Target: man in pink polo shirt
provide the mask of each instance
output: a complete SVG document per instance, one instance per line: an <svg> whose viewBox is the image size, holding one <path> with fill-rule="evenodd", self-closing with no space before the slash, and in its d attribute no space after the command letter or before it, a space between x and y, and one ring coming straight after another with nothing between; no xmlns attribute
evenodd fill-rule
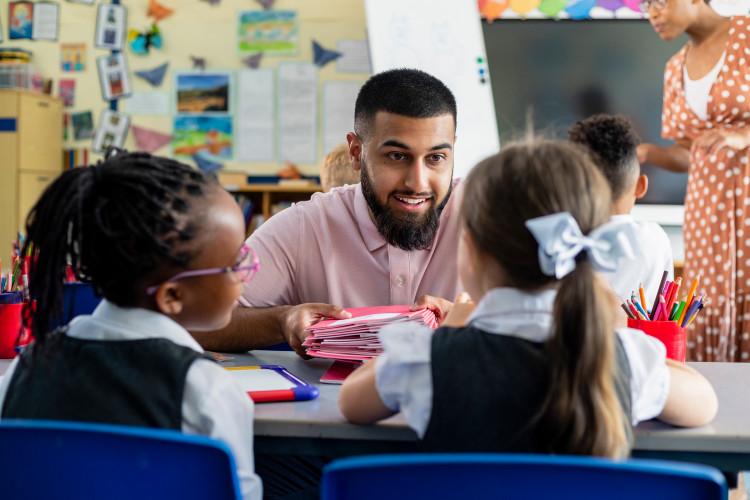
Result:
<svg viewBox="0 0 750 500"><path fill-rule="evenodd" d="M346 134L353 168L360 171L361 183L314 195L310 201L298 203L274 216L253 233L247 242L260 257L261 269L246 287L241 302L245 307L238 307L229 326L221 331L195 335L206 348L226 351L251 349L286 341L301 355L305 328L323 316L345 318L349 315L341 308L395 304L428 304L445 315L459 289L456 259L459 219L457 193L452 194L453 152L456 124L456 103L451 91L436 78L418 70L400 69L378 74L369 79L360 90L355 106L354 131Z"/></svg>

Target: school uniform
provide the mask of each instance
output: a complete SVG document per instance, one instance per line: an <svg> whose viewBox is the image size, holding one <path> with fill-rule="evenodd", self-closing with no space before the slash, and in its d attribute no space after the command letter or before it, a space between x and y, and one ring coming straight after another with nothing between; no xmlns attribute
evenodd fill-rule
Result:
<svg viewBox="0 0 750 500"><path fill-rule="evenodd" d="M390 410L402 412L409 426L416 431L426 449L446 451L501 451L532 452L542 450L531 421L540 409L548 390L548 358L543 346L551 333L555 290L527 293L508 288L496 288L487 293L470 317L466 327L431 329L407 324L390 325L379 333L385 352L376 360L376 388L383 402ZM626 432L630 432L630 426L658 416L664 407L669 389L669 373L665 363L665 348L660 342L637 330L623 328L616 331L616 363L615 390L628 420Z"/></svg>
<svg viewBox="0 0 750 500"><path fill-rule="evenodd" d="M33 348L27 349L14 360L0 383L0 418L68 420L175 429L188 434L198 434L220 439L227 443L234 455L243 499L261 499L263 486L254 471L253 446L253 403L224 369L204 354L202 348L185 329L165 315L139 308L121 308L104 299L91 316L75 317L66 330L49 337L50 349L33 358Z"/></svg>
<svg viewBox="0 0 750 500"><path fill-rule="evenodd" d="M656 296L663 272L668 270L668 279L673 280L674 269L672 249L669 238L661 226L653 222L635 221L631 214L613 215L611 221L626 221L631 222L637 240L642 246L641 256L634 260L623 259L618 262L617 271L601 273L606 277L612 288L621 300L629 299L633 291L638 292L639 283L643 284L646 297L650 305Z"/></svg>

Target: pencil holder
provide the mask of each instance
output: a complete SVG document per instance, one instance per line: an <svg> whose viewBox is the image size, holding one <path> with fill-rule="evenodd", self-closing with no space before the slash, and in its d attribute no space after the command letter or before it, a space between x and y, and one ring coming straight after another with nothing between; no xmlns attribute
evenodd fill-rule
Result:
<svg viewBox="0 0 750 500"><path fill-rule="evenodd" d="M677 322L673 321L649 321L628 319L628 327L641 330L647 334L658 339L666 346L666 357L683 363L686 359L686 332L685 328L680 328Z"/></svg>
<svg viewBox="0 0 750 500"><path fill-rule="evenodd" d="M0 304L0 359L10 359L15 357L17 353L16 348L17 345L22 346L27 344L29 340L25 330L22 336L21 341L17 343L20 332L21 334L22 320L22 313L23 303L12 303L10 304Z"/></svg>

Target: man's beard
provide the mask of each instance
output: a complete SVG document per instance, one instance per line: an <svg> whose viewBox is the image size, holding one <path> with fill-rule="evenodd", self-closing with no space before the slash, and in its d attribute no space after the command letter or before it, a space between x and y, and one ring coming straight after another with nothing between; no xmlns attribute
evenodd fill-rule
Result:
<svg viewBox="0 0 750 500"><path fill-rule="evenodd" d="M434 195L431 201L432 205L424 214L408 213L398 213L387 205L381 205L371 184L366 163L361 159L361 186L363 194L373 216L377 229L389 244L407 251L428 249L432 244L439 228L440 216L451 195L452 189L452 183L443 200L436 207ZM399 191L397 192L389 193L389 197L394 194L409 196L424 194L412 192Z"/></svg>

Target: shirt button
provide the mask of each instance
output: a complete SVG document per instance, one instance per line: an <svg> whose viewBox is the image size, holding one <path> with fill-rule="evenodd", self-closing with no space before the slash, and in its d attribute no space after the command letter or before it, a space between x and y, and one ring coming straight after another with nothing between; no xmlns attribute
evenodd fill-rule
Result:
<svg viewBox="0 0 750 500"><path fill-rule="evenodd" d="M395 282L398 287L402 287L405 286L406 282L406 278L402 275L398 275L395 279Z"/></svg>

